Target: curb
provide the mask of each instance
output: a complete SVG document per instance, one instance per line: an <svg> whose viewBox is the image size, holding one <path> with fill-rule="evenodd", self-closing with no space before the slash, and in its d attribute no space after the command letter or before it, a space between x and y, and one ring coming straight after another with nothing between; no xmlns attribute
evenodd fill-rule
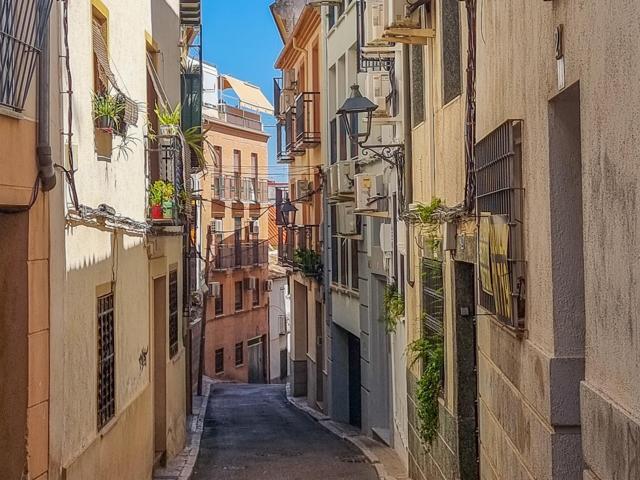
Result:
<svg viewBox="0 0 640 480"><path fill-rule="evenodd" d="M314 409L290 396L288 388L286 398L288 402L299 410L305 413L331 433L342 440L349 442L359 450L374 468L379 480L396 480L396 478L388 473L384 465L373 451L366 446L360 439L360 435L348 432L341 428L339 424L324 414Z"/></svg>

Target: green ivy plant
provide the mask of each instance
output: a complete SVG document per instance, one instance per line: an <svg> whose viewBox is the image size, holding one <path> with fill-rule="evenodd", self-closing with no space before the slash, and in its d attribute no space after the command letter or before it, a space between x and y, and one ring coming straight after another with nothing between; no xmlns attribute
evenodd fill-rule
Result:
<svg viewBox="0 0 640 480"><path fill-rule="evenodd" d="M398 290L395 284L385 286L383 301L384 314L383 319L387 333L395 333L398 323L405 313L405 308L404 297Z"/></svg>
<svg viewBox="0 0 640 480"><path fill-rule="evenodd" d="M419 422L418 433L423 441L430 444L436 437L439 425L439 404L438 399L442 386L442 378L444 366L444 347L442 335L431 335L412 342L407 349L410 359L410 367L414 366L418 360L422 359L422 373L417 383L416 394L416 414Z"/></svg>
<svg viewBox="0 0 640 480"><path fill-rule="evenodd" d="M294 252L294 261L305 276L318 278L322 273L323 266L322 265L322 258L320 254L311 249L299 249Z"/></svg>
<svg viewBox="0 0 640 480"><path fill-rule="evenodd" d="M435 215L443 206L443 202L440 198L434 197L429 204L425 204L421 203L417 205L416 210L419 221L422 226L425 233L427 243L431 251L434 253L440 249L441 241L439 237L440 232L439 231L440 223L438 219Z"/></svg>

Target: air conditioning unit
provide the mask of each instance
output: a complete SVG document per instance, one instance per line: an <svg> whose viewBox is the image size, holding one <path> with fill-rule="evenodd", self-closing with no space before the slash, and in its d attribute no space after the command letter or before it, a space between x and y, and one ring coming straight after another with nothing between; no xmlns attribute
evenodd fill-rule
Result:
<svg viewBox="0 0 640 480"><path fill-rule="evenodd" d="M264 283L264 291L267 292L271 292L273 288L273 281L271 280L265 280Z"/></svg>
<svg viewBox="0 0 640 480"><path fill-rule="evenodd" d="M213 219L211 222L211 226L213 234L223 232L223 220L221 219Z"/></svg>
<svg viewBox="0 0 640 480"><path fill-rule="evenodd" d="M387 223L383 223L380 227L380 243L381 249L386 257L391 257L393 250L393 245L391 224Z"/></svg>
<svg viewBox="0 0 640 480"><path fill-rule="evenodd" d="M365 44L368 46L374 46L388 43L383 38L385 23L385 9L384 0L368 0L366 3L365 19L366 17L365 32Z"/></svg>
<svg viewBox="0 0 640 480"><path fill-rule="evenodd" d="M351 195L354 191L354 185L355 165L353 161L342 161L335 164L337 171L337 195Z"/></svg>
<svg viewBox="0 0 640 480"><path fill-rule="evenodd" d="M312 199L313 183L306 180L296 180L296 190L295 201L302 202L310 202Z"/></svg>
<svg viewBox="0 0 640 480"><path fill-rule="evenodd" d="M373 212L381 210L381 201L386 199L386 194L383 176L365 173L355 175L356 212Z"/></svg>
<svg viewBox="0 0 640 480"><path fill-rule="evenodd" d="M404 0L387 0L385 28L417 28L418 26L415 20L411 19L407 14L407 9L408 3Z"/></svg>
<svg viewBox="0 0 640 480"><path fill-rule="evenodd" d="M367 74L366 96L371 99L378 105L378 109L373 112L373 117L390 117L390 110L388 106L387 98L391 92L391 84L390 77L388 72L372 72Z"/></svg>
<svg viewBox="0 0 640 480"><path fill-rule="evenodd" d="M247 290L255 290L257 287L257 278L255 277L248 277L244 279L244 288Z"/></svg>
<svg viewBox="0 0 640 480"><path fill-rule="evenodd" d="M218 282L210 282L209 285L209 295L213 297L219 297L221 292L221 284Z"/></svg>
<svg viewBox="0 0 640 480"><path fill-rule="evenodd" d="M249 232L251 234L258 235L260 230L259 225L259 221L257 220L251 220L248 222Z"/></svg>
<svg viewBox="0 0 640 480"><path fill-rule="evenodd" d="M339 193L338 184L338 165L337 163L330 166L328 170L328 175L329 192L328 194L330 198L334 198L338 197Z"/></svg>
<svg viewBox="0 0 640 480"><path fill-rule="evenodd" d="M338 227L338 234L348 236L357 234L357 225L355 212L355 208L354 204L350 203L346 203L337 205Z"/></svg>

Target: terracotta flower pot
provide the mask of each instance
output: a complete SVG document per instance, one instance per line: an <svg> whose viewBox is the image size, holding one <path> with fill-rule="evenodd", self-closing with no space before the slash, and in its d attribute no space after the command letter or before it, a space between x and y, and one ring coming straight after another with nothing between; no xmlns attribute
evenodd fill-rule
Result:
<svg viewBox="0 0 640 480"><path fill-rule="evenodd" d="M163 209L161 205L155 205L151 207L151 218L154 219L162 219L163 217Z"/></svg>

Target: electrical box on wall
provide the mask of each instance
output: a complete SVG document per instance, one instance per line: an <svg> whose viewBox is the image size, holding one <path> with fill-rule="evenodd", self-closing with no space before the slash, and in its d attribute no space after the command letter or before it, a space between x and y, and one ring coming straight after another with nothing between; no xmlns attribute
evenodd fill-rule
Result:
<svg viewBox="0 0 640 480"><path fill-rule="evenodd" d="M377 175L364 173L355 175L356 208L355 212L376 212L381 211L383 205L386 198L386 194L384 182L382 175Z"/></svg>

